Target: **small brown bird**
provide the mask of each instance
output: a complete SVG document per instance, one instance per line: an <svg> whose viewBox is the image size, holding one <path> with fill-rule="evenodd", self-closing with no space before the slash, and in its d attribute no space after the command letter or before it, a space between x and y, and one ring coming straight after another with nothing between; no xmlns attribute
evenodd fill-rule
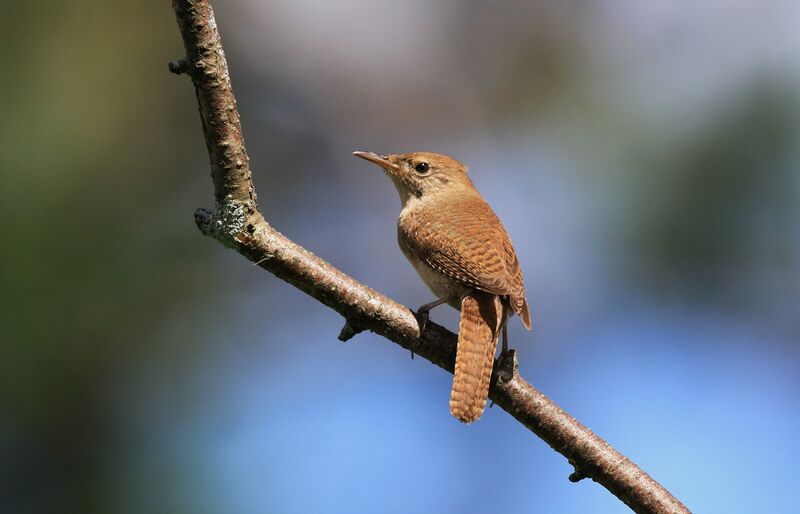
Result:
<svg viewBox="0 0 800 514"><path fill-rule="evenodd" d="M507 316L517 313L527 329L531 328L529 309L525 295L522 275L513 246L501 222L473 185L463 164L447 156L426 152L391 155L379 155L369 152L353 152L357 156L383 167L399 192L403 207L398 220L398 241L403 253L438 299L418 308L422 331L431 308L446 303L461 311L453 387L450 402L450 413L465 424L476 421L484 412L499 333L503 331L503 351L507 350Z"/></svg>

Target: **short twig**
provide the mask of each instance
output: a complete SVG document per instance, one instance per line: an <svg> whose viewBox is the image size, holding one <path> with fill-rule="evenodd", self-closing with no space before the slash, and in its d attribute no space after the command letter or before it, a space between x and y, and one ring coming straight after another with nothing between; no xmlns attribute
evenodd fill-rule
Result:
<svg viewBox="0 0 800 514"><path fill-rule="evenodd" d="M188 64L186 59L183 58L175 61L169 62L168 67L170 72L177 75L183 74L188 72Z"/></svg>
<svg viewBox="0 0 800 514"><path fill-rule="evenodd" d="M349 340L356 335L362 332L367 329L361 327L354 323L350 320L346 320L344 325L340 332L338 338L340 341L345 342Z"/></svg>
<svg viewBox="0 0 800 514"><path fill-rule="evenodd" d="M363 330L360 320L367 320L370 329L448 371L453 372L457 336L431 321L422 328L408 308L356 281L279 233L268 224L258 209L238 114L225 58L212 10L208 0L172 0L187 57L170 64L170 72L189 74L194 84L210 159L218 214L201 209L194 217L204 234L214 237L252 261L338 312L347 320L339 339L346 340ZM490 393L490 399L567 458L576 468L570 479L590 477L608 489L636 512L658 514L689 514L687 508L645 472L519 376L515 351L502 353L495 368ZM188 73L191 62L198 72ZM265 254L274 257L263 261Z"/></svg>

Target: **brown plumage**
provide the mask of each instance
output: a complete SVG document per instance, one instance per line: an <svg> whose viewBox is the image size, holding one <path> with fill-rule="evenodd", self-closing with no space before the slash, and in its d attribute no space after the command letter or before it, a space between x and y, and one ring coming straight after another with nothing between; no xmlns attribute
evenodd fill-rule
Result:
<svg viewBox="0 0 800 514"><path fill-rule="evenodd" d="M429 309L444 302L461 311L457 356L450 404L451 412L456 418L466 423L477 420L484 410L498 336L509 314L518 314L526 328L530 329L530 317L521 272L513 246L501 222L473 185L463 164L447 156L427 152L382 156L363 151L353 154L380 165L393 181L400 195L403 206L398 222L398 241L402 251L438 299L420 308L420 314L426 316Z"/></svg>
<svg viewBox="0 0 800 514"><path fill-rule="evenodd" d="M474 291L462 299L453 387L451 392L450 405L451 414L464 423L470 423L480 418L484 410L487 398L494 358L502 321L503 305L498 296L482 292Z"/></svg>

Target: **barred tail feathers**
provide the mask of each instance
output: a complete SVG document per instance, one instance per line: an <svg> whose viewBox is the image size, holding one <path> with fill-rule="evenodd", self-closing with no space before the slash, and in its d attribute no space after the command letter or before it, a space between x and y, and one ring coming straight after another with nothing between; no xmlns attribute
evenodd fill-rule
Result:
<svg viewBox="0 0 800 514"><path fill-rule="evenodd" d="M485 408L494 360L504 309L499 297L488 293L475 292L462 299L454 378L450 401L450 411L453 416L464 423L470 423L479 419Z"/></svg>

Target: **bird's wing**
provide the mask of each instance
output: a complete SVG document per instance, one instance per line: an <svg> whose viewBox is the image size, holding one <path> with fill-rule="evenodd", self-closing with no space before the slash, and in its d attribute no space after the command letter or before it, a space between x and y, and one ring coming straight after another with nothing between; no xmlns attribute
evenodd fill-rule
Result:
<svg viewBox="0 0 800 514"><path fill-rule="evenodd" d="M479 197L468 197L433 214L424 212L415 215L414 230L401 231L402 244L407 245L424 262L433 269L457 281L481 291L509 297L514 311L520 313L525 303L522 276L514 250L503 226L489 206Z"/></svg>

